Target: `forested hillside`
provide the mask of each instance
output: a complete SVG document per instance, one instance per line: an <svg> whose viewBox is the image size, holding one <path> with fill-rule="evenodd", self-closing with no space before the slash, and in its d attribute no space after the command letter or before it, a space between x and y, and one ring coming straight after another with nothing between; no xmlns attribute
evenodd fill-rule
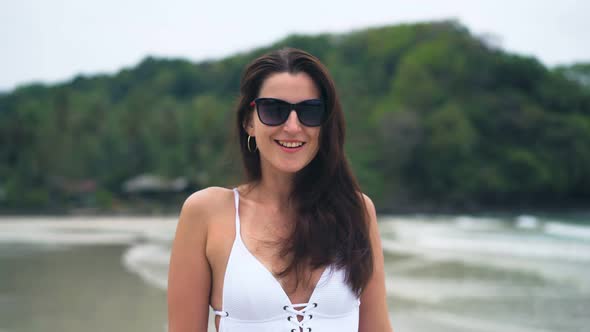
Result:
<svg viewBox="0 0 590 332"><path fill-rule="evenodd" d="M0 96L0 210L39 211L84 206L109 210L133 203L133 196L123 190L123 182L142 174L152 174L168 179L181 177L188 180L187 192L213 185L233 185L239 181L241 163L236 154L237 140L231 132L240 77L244 66L261 53L284 46L301 48L319 57L333 74L347 117L347 153L363 188L382 211L452 208L461 209L562 206L584 206L590 199L590 64L580 64L567 67L547 68L534 58L510 54L485 43L456 21L379 27L344 34L298 35L290 36L272 45L218 60L195 63L180 59L159 59L148 57L135 67L125 69L114 75L80 76L64 84L24 86ZM173 204L179 204L186 192L170 195Z"/></svg>

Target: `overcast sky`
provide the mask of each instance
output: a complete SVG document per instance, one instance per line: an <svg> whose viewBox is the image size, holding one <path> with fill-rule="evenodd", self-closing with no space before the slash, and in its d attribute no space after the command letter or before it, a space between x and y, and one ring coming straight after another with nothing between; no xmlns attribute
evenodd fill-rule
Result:
<svg viewBox="0 0 590 332"><path fill-rule="evenodd" d="M463 23L476 35L489 34L496 36L504 49L521 54L535 56L548 65L552 65L590 60L590 2L567 0L556 1L538 0L481 0L417 0L405 1L387 0L337 1L303 0L282 2L266 0L231 1L213 0L203 1L97 0L93 1L75 0L7 0L0 3L0 91L10 90L19 85L35 81L52 83L67 80L78 74L114 73L124 67L132 66L148 55L185 58L196 61L221 57L268 44L293 33L314 34L324 32L342 33L361 28L409 22L454 18Z"/></svg>

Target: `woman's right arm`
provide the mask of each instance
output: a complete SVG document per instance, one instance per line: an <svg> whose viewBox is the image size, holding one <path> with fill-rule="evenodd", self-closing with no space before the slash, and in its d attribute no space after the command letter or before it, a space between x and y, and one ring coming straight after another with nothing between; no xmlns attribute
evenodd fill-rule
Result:
<svg viewBox="0 0 590 332"><path fill-rule="evenodd" d="M206 332L208 327L209 301L211 282L211 270L206 255L207 228L209 216L207 212L206 195L201 191L192 195L185 201L181 210L172 247L168 276L168 332Z"/></svg>

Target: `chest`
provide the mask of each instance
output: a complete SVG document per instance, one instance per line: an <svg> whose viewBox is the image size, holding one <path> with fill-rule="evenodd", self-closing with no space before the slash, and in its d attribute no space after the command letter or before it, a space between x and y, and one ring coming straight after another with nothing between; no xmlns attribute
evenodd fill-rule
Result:
<svg viewBox="0 0 590 332"><path fill-rule="evenodd" d="M335 325L342 323L342 327L352 328L354 319L358 317L359 300L350 290L344 279L345 274L343 270L336 270L331 266L324 269L319 280L308 295L298 298L299 294L288 295L273 276L249 254L239 251L233 251L228 264L222 297L223 301L221 308L228 315L222 318L226 324L235 324L235 331L244 331L245 321L249 327L256 326L258 330L273 331L292 330L286 328L293 324L297 326L318 328L322 326L327 330L331 330Z"/></svg>
<svg viewBox="0 0 590 332"><path fill-rule="evenodd" d="M308 268L300 273L299 283L296 274L292 272L280 277L277 274L286 268L290 257L282 254L282 246L288 237L288 230L265 222L256 224L242 221L238 235L233 223L220 223L210 228L208 236L207 253L211 268L212 286L211 303L221 303L221 296L223 292L223 285L232 250L236 250L236 241L240 243L239 251L245 256L252 266L262 268L262 273L272 276L288 296L295 301L300 301L308 299L315 285L322 275L323 268L313 270Z"/></svg>

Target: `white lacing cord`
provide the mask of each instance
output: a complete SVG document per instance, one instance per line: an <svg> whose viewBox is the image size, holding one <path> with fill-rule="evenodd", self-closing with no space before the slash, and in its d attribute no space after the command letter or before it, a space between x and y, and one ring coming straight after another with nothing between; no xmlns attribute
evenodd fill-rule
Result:
<svg viewBox="0 0 590 332"><path fill-rule="evenodd" d="M285 305L282 309L288 312L294 314L294 316L288 316L287 319L289 321L295 326L302 328L306 328L303 332L310 332L312 331L311 327L307 327L306 323L310 321L314 317L311 313L313 309L314 309L318 306L317 303L303 303L301 304ZM302 316L303 319L300 322L297 318L297 316ZM291 332L299 332L299 329L292 329ZM302 308L298 310L294 308Z"/></svg>
<svg viewBox="0 0 590 332"><path fill-rule="evenodd" d="M223 317L228 317L229 315L229 313L225 311L222 311L214 310L215 315L217 315Z"/></svg>

